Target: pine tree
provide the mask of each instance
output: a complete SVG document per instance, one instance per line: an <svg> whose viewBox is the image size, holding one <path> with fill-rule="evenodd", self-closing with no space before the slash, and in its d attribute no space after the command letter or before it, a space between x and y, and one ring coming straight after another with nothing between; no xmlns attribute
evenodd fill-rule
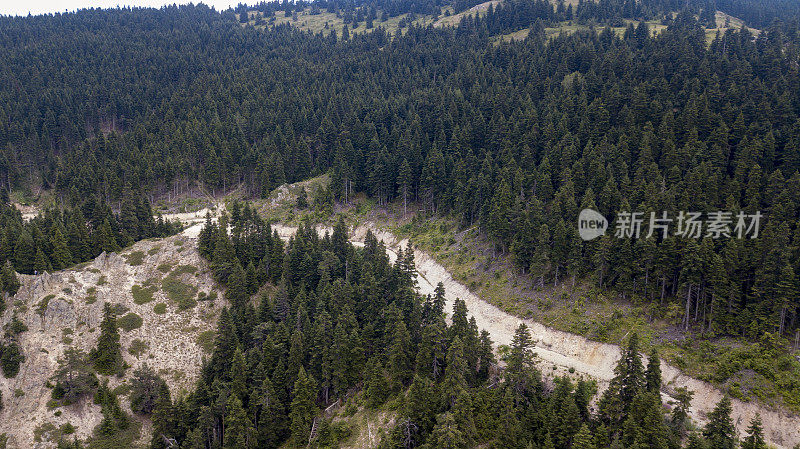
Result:
<svg viewBox="0 0 800 449"><path fill-rule="evenodd" d="M730 397L724 396L709 415L709 421L703 430L703 435L713 449L735 449L737 444L735 428L731 418L731 412L732 410Z"/></svg>
<svg viewBox="0 0 800 449"><path fill-rule="evenodd" d="M704 439L699 435L695 431L689 435L688 442L685 449L710 449Z"/></svg>
<svg viewBox="0 0 800 449"><path fill-rule="evenodd" d="M553 441L556 447L567 447L570 445L574 435L580 430L581 422L580 414L572 393L573 386L570 380L566 376L556 380L556 386L550 398L547 427Z"/></svg>
<svg viewBox="0 0 800 449"><path fill-rule="evenodd" d="M223 449L247 449L253 447L252 434L253 433L252 426L243 407L240 399L236 395L231 395L228 400L226 408L227 412L224 421L224 426Z"/></svg>
<svg viewBox="0 0 800 449"><path fill-rule="evenodd" d="M571 449L595 449L594 439L586 423L584 423L581 427L579 431L574 435Z"/></svg>
<svg viewBox="0 0 800 449"><path fill-rule="evenodd" d="M223 308L218 320L213 353L210 365L211 369L215 372L218 377L223 377L228 373L227 366L232 359L239 344L231 314L227 308Z"/></svg>
<svg viewBox="0 0 800 449"><path fill-rule="evenodd" d="M497 447L512 448L521 448L523 427L516 410L514 399L516 395L512 389L506 388L502 394L502 398L497 398L501 401L500 404L499 427L496 433L497 443Z"/></svg>
<svg viewBox="0 0 800 449"><path fill-rule="evenodd" d="M794 271L791 265L787 263L782 267L780 278L776 286L774 298L774 315L776 316L778 325L778 336L784 335L787 320L792 306L797 304L798 292L798 281Z"/></svg>
<svg viewBox="0 0 800 449"><path fill-rule="evenodd" d="M94 234L95 250L95 254L103 252L109 253L118 252L120 248L116 240L115 236L108 219L105 219L100 226L96 229Z"/></svg>
<svg viewBox="0 0 800 449"><path fill-rule="evenodd" d="M153 434L151 446L155 448L160 448L164 447L163 439L173 437L173 433L175 424L175 417L173 413L173 407L168 386L164 382L160 386L152 416L153 428Z"/></svg>
<svg viewBox="0 0 800 449"><path fill-rule="evenodd" d="M271 449L279 446L282 441L286 438L288 431L288 418L284 405L280 400L270 379L266 376L261 386L259 402L260 411L258 421L258 447Z"/></svg>
<svg viewBox="0 0 800 449"><path fill-rule="evenodd" d="M13 296L19 289L21 285L13 268L10 262L7 260L0 271L0 292L6 293ZM0 311L2 307L0 304Z"/></svg>
<svg viewBox="0 0 800 449"><path fill-rule="evenodd" d="M72 263L72 256L69 250L66 240L58 227L54 227L51 233L50 242L52 249L52 263L53 269L58 270L69 267Z"/></svg>
<svg viewBox="0 0 800 449"><path fill-rule="evenodd" d="M480 413L477 413L469 390L465 390L459 395L450 411L453 415L458 426L467 442L468 446L473 446L478 435L477 428L475 422L475 418L481 419Z"/></svg>
<svg viewBox="0 0 800 449"><path fill-rule="evenodd" d="M507 362L507 375L511 377L523 374L526 369L532 365L533 361L532 347L536 344L531 338L529 329L525 323L521 323L516 330L512 342L510 351Z"/></svg>
<svg viewBox="0 0 800 449"><path fill-rule="evenodd" d="M660 395L661 386L662 382L660 365L660 361L657 350L653 348L649 355L647 368L645 374L645 378L646 390Z"/></svg>
<svg viewBox="0 0 800 449"><path fill-rule="evenodd" d="M34 267L34 272L39 273L43 273L48 272L52 270L52 266L49 260L45 254L41 247L38 247L36 253Z"/></svg>
<svg viewBox="0 0 800 449"><path fill-rule="evenodd" d="M689 411L694 392L689 390L685 387L677 387L674 395L676 402L673 406L672 414L670 419L672 424L681 429L687 421L689 415Z"/></svg>
<svg viewBox="0 0 800 449"><path fill-rule="evenodd" d="M421 441L433 427L435 414L439 407L438 401L434 399L434 386L430 380L419 376L415 376L409 389L404 402L403 414L407 419L412 427L416 430L415 434L409 437L415 441Z"/></svg>
<svg viewBox="0 0 800 449"><path fill-rule="evenodd" d="M452 413L447 412L437 416L437 423L434 427L428 439L428 445L433 448L450 449L461 449L467 447L467 441L462 431L460 430Z"/></svg>
<svg viewBox="0 0 800 449"><path fill-rule="evenodd" d="M609 387L602 396L599 402L599 412L603 420L613 430L618 430L622 423L627 419L629 410L634 398L645 388L645 375L638 349L638 336L635 332L629 339L627 347L623 352L622 357L615 368L615 376L611 381Z"/></svg>
<svg viewBox="0 0 800 449"><path fill-rule="evenodd" d="M413 175L408 161L404 158L401 164L398 175L397 183L400 195L403 199L403 216L405 217L407 213L407 205L409 197L409 193L412 185Z"/></svg>
<svg viewBox="0 0 800 449"><path fill-rule="evenodd" d="M210 211L206 213L205 223L198 236L198 251L203 257L210 260L213 255L216 243L216 237L217 229L216 225L213 221Z"/></svg>
<svg viewBox="0 0 800 449"><path fill-rule="evenodd" d="M410 337L405 323L401 320L395 324L391 345L389 349L388 360L388 369L391 374L392 383L391 388L396 389L407 384L413 374L413 362L411 358L412 348Z"/></svg>
<svg viewBox="0 0 800 449"><path fill-rule="evenodd" d="M741 444L741 449L767 449L767 445L764 439L762 423L760 415L758 413L750 422L750 424L747 430L748 435Z"/></svg>
<svg viewBox="0 0 800 449"><path fill-rule="evenodd" d="M99 373L107 375L113 375L119 373L123 368L123 362L120 341L120 337L117 326L116 312L109 303L104 303L104 316L100 326L100 333L97 343L97 347L92 351L91 356L94 361L95 368Z"/></svg>
<svg viewBox="0 0 800 449"><path fill-rule="evenodd" d="M374 409L382 405L386 399L387 393L390 389L382 366L380 362L377 358L373 358L369 363L370 367L365 385L364 393L367 400L367 407Z"/></svg>
<svg viewBox="0 0 800 449"><path fill-rule="evenodd" d="M468 387L465 378L465 374L467 367L463 352L463 344L460 338L456 336L447 352L445 375L441 387L445 403L452 407L459 396L463 394Z"/></svg>
<svg viewBox="0 0 800 449"><path fill-rule="evenodd" d="M247 286L246 274L243 269L240 263L237 261L232 264L232 269L226 281L227 288L226 293L226 297L231 303L232 310L237 311L242 311L249 297Z"/></svg>
<svg viewBox="0 0 800 449"><path fill-rule="evenodd" d="M127 429L130 424L130 418L124 411L118 402L116 394L109 389L107 379L100 387L95 395L94 402L100 404L103 417L103 419L98 427L99 432L103 435L107 436L111 436L117 432Z"/></svg>
<svg viewBox="0 0 800 449"><path fill-rule="evenodd" d="M669 449L669 431L663 419L662 408L659 392L651 392L643 391L635 397L630 406L629 415L623 425L621 441L627 446L657 449Z"/></svg>
<svg viewBox="0 0 800 449"><path fill-rule="evenodd" d="M14 267L18 273L33 274L37 252L32 237L27 231L23 231L19 236L15 245L13 253Z"/></svg>
<svg viewBox="0 0 800 449"><path fill-rule="evenodd" d="M247 367L245 359L240 347L237 347L234 353L231 363L230 374L231 384L230 386L231 394L237 396L243 404L247 404L248 392L248 384Z"/></svg>
<svg viewBox="0 0 800 449"><path fill-rule="evenodd" d="M314 379L307 375L305 369L300 367L294 387L293 394L293 398L290 409L290 417L291 423L290 428L292 441L297 447L308 443L313 421L317 413L317 408L315 403L316 393L316 388Z"/></svg>

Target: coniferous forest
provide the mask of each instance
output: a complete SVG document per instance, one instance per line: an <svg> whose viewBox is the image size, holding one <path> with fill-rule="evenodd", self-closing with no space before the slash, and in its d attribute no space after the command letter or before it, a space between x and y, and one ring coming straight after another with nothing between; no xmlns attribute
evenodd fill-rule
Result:
<svg viewBox="0 0 800 449"><path fill-rule="evenodd" d="M575 277L589 277L602 287L660 302L670 297L687 309L685 328L755 338L767 331L791 336L798 327L797 273L800 268L800 233L797 208L800 203L800 142L797 20L777 21L759 33L729 31L706 46L703 29L690 9L677 15L666 30L651 38L646 23L629 27L620 38L605 28L545 39L542 19L514 13L513 1L477 19L466 18L455 28L412 27L402 36L388 36L379 29L346 40L334 34L309 34L284 25L266 31L237 25L233 12L218 13L204 7L169 7L159 10L89 10L74 14L1 19L3 107L0 111L0 177L7 191L28 181L31 167L38 167L42 185L59 193L68 205L96 197L146 210L125 186L176 194L199 182L213 193L243 184L251 197L264 196L280 184L331 171L333 196L342 201L349 192L365 192L381 203L409 196L429 214L455 214L466 227L477 223L502 251L510 253L519 272L530 273L544 285ZM760 211L763 215L759 239L605 239L583 244L573 223L583 207L592 207L608 218L620 211L668 211L673 218L681 211ZM491 34L503 31L506 14L532 27L523 41L492 45ZM3 259L15 260L10 247L19 241L16 232L3 241ZM19 267L29 273L35 258ZM651 11L666 7L655 1Z"/></svg>
<svg viewBox="0 0 800 449"><path fill-rule="evenodd" d="M463 229L475 227L538 288L585 281L622 299L651 305L659 313L680 310L679 332L701 339L726 338L768 342L785 353L800 332L800 9L795 0L613 0L585 1L505 0L446 26L418 25L412 17L467 12L477 0L264 2L219 12L203 5L81 10L74 13L0 18L0 285L4 298L20 289L18 275L60 270L148 238L173 235L180 226L154 217L150 199L178 197L199 188L216 198L238 188L248 200L263 199L280 186L329 173L328 197L343 203L362 193L380 206L410 201L421 216L453 218ZM193 391L172 399L164 383L145 370L136 375L154 391L137 396L136 409L153 420L152 448L335 447L349 429L329 413L359 394L369 410L392 410L395 418L380 447L615 448L737 448L729 399L720 402L703 429L688 422L690 391L681 391L668 416L663 411L658 353L642 360L637 335L631 335L610 387L593 403L598 385L566 376L549 381L536 363L530 331L521 325L510 348L495 354L489 334L479 329L461 300L446 312L443 286L431 297L416 291L413 251L408 247L392 265L382 243L369 234L362 249L349 244L344 221L323 237L306 225L286 244L249 203L237 204L218 222L208 219L197 244L228 302L219 319L214 348ZM761 217L757 238L715 238L710 234L617 238L613 218L623 212L677 216L686 211L717 212L744 213ZM265 20L308 10L334 12L346 19L344 29L313 32ZM114 312L107 308L103 329L107 349L92 353L98 373L116 373L120 360ZM34 188L51 193L55 204L28 221L11 203L12 193ZM93 380L108 435L128 425L112 391ZM576 226L579 212L590 207L611 220L610 232L597 240L583 241ZM9 331L0 351L3 373L12 378L24 358ZM741 448L766 448L761 423L755 418ZM708 35L721 13L736 17L748 26ZM788 406L800 408L800 384L780 385ZM401 16L406 25L389 34L382 25ZM549 33L568 24L572 32ZM503 39L525 30L522 39Z"/></svg>
<svg viewBox="0 0 800 449"><path fill-rule="evenodd" d="M521 448L680 448L686 439L689 447L735 447L736 441L728 398L721 400L703 431L689 433L688 408L693 393L679 389L678 400L669 417L664 415L660 394L662 383L659 357L655 351L643 362L636 333L631 336L615 371L615 377L599 399L595 414L590 404L597 391L596 382L559 377L547 385L536 362L530 330L521 323L508 350L497 360L488 332L479 330L463 301L456 299L449 324L445 321L445 289L440 283L432 297L417 294L413 250L399 251L395 264L390 264L384 245L368 232L363 249L349 243L344 221L322 237L310 226L301 227L286 247L248 206L234 205L230 219L225 215L218 225L209 220L198 240L201 253L207 258L217 280L226 286L229 305L219 319L213 354L204 367L195 392L172 402L168 392L160 397L153 410L154 432L151 448L264 448L290 446L334 447L351 430L340 422L328 419L327 412L355 394L361 394L368 410L389 407L398 413L393 426L380 443L380 448L453 448L476 447ZM757 448L766 448L760 421L753 421L749 436ZM278 292L248 302L263 282L275 283Z"/></svg>

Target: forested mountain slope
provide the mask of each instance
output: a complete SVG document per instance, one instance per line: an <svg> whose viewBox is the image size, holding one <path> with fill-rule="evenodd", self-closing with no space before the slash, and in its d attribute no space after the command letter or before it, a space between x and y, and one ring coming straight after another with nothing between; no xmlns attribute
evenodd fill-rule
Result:
<svg viewBox="0 0 800 449"><path fill-rule="evenodd" d="M0 184L3 192L2 289L12 295L18 288L13 274L57 270L146 238L168 235L176 229L153 218L147 199L204 189L213 196L237 185L247 198L265 197L277 186L328 172L331 186L313 193L325 205L364 193L379 206L394 202L421 204L422 215L451 217L460 228L474 227L539 288L586 281L612 297L645 305L652 315L676 315L681 320L677 338L763 342L787 361L783 369L794 370L797 362L788 352L800 331L800 119L800 34L796 7L791 2L622 0L573 3L508 0L447 26L422 26L427 20L468 10L475 2L377 2L264 3L219 13L202 5L145 9L86 10L68 14L0 19ZM231 312L224 312L215 357L205 369L190 410L155 419L160 432L197 447L216 444L239 448L241 441L225 441L221 423L230 418L244 426L278 395L284 408L292 405L297 380L304 394L297 428L269 435L244 435L245 443L300 439L314 415L314 392L341 397L364 382L392 381L396 397L440 386L413 377L426 371L399 365L381 372L391 360L370 358L400 344L398 355L441 351L443 365L460 364L456 339L425 339L417 308L429 303L407 286L408 265L388 266L379 249L355 252L343 239L321 240L306 230L285 248L259 217L246 207L231 213L232 234L209 223L199 243L219 283L230 286ZM710 234L617 238L613 234L583 242L577 231L578 212L586 207L612 219L623 211L679 217L681 211L742 213L761 217L757 239ZM569 448L580 427L535 415L533 402L544 401L532 371L513 370L504 377L503 396L481 398L526 421L525 440L547 447L547 429L567 427L562 436L550 435L550 445ZM455 425L465 427L455 394L436 411L405 410L419 415L389 440L407 446L433 443ZM324 327L329 313L329 329L374 345L367 348L347 343L337 349L348 363L333 379L305 344L312 324ZM638 430L625 428L632 389L598 421L581 414L588 431L634 446ZM42 188L52 200L48 212L28 224L7 204L10 197ZM272 388L256 374L261 392L243 391L238 383L262 364L283 358L288 367ZM351 309L380 289L388 310L342 312L341 295L324 292L338 281L353 290ZM308 32L272 17L324 11L342 23ZM707 28L716 27L717 9L759 28L759 34L731 28L707 42ZM100 388L97 399L107 410L110 432L122 422L113 394ZM375 315L401 310L412 346L400 330L382 328ZM256 318L248 300L264 283L274 285L287 295L267 295ZM800 408L800 385L781 383L782 406ZM12 331L4 339L2 357L13 365L20 357ZM783 378L760 366L738 366L770 382ZM286 347L274 353L261 340L271 331ZM659 403L643 396L635 403L640 413L651 413ZM507 44L498 36L527 29L527 38ZM427 315L431 332L441 332L440 311ZM644 437L656 441L662 425L654 418ZM470 388L483 387L487 366L479 377L464 378ZM545 30L567 24L576 32L553 35ZM236 360L237 372L222 369L218 361ZM379 25L385 20L397 24L392 35ZM495 441L490 433L465 441ZM437 356L433 354L433 381L438 380ZM572 387L564 383L559 398L568 397ZM459 333L461 344L477 332ZM197 408L214 399L217 409ZM248 353L254 340L262 352ZM648 22L664 29L652 34ZM450 387L464 386L457 376Z"/></svg>
<svg viewBox="0 0 800 449"><path fill-rule="evenodd" d="M767 331L791 335L798 326L794 274L797 270L798 141L798 39L796 21L770 27L756 41L745 31L728 33L706 47L702 30L689 12L672 19L669 29L652 38L642 25L619 38L607 31L579 33L546 41L539 30L517 44L487 45L492 20L468 20L456 28L415 28L393 39L379 30L347 40L325 34L309 35L284 26L268 31L236 26L234 16L195 6L159 10L98 10L50 17L2 18L3 47L2 178L8 187L23 185L26 164L41 168L42 183L73 200L96 194L120 198L127 183L162 191L180 189L187 181L200 182L213 191L242 181L253 196L265 193L281 183L332 170L334 197L345 198L345 188L367 192L381 202L402 196L420 200L431 212L458 214L466 225L478 222L503 251L511 251L520 271L536 271L543 283L557 282L565 276L596 276L598 284L649 300L661 292L687 305L686 329L756 337ZM580 207L593 206L606 217L618 211L742 210L764 212L761 238L752 240L603 240L599 243L581 243L572 224Z"/></svg>

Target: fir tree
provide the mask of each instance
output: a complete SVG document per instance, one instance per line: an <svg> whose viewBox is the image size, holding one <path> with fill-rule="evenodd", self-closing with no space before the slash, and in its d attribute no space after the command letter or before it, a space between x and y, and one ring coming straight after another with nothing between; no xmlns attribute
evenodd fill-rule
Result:
<svg viewBox="0 0 800 449"><path fill-rule="evenodd" d="M445 375L441 387L445 403L452 407L458 397L464 393L468 387L464 376L467 368L463 353L463 344L460 338L456 336L447 352Z"/></svg>
<svg viewBox="0 0 800 449"><path fill-rule="evenodd" d="M277 448L286 437L288 432L288 418L284 405L280 400L276 392L270 379L266 377L261 386L261 390L259 402L260 411L258 421L258 447L269 448Z"/></svg>
<svg viewBox="0 0 800 449"><path fill-rule="evenodd" d="M750 424L747 430L748 435L744 439L741 444L741 449L767 449L767 445L764 439L762 423L760 415L758 413L750 422Z"/></svg>
<svg viewBox="0 0 800 449"><path fill-rule="evenodd" d="M100 325L100 335L99 335L96 348L92 351L91 356L94 361L95 368L99 373L107 375L113 375L119 373L123 368L123 362L120 341L120 337L117 326L116 313L113 308L109 303L105 303L103 319Z"/></svg>
<svg viewBox="0 0 800 449"><path fill-rule="evenodd" d="M72 263L72 256L69 250L66 240L60 230L55 226L51 233L50 242L52 249L52 265L54 269L58 270L69 267Z"/></svg>
<svg viewBox="0 0 800 449"><path fill-rule="evenodd" d="M715 449L734 449L737 445L737 439L734 425L731 418L731 412L732 410L730 397L724 396L709 415L709 421L703 429L703 435L711 447Z"/></svg>
<svg viewBox="0 0 800 449"><path fill-rule="evenodd" d="M645 375L638 349L638 336L635 332L629 339L628 344L614 370L615 376L611 381L609 387L604 393L599 402L599 411L603 421L616 431L627 418L629 409L634 399L645 387Z"/></svg>
<svg viewBox="0 0 800 449"><path fill-rule="evenodd" d="M6 293L12 296L16 294L20 287L20 283L14 270L9 261L5 262L0 270L0 292ZM2 305L0 305L0 310L2 309Z"/></svg>
<svg viewBox="0 0 800 449"><path fill-rule="evenodd" d="M645 375L646 390L660 395L662 381L661 376L660 361L657 350L655 348L651 350L648 359L648 363Z"/></svg>
<svg viewBox="0 0 800 449"><path fill-rule="evenodd" d="M49 260L45 254L41 247L38 247L36 253L34 267L34 273L43 273L48 272L52 270L52 266Z"/></svg>
<svg viewBox="0 0 800 449"><path fill-rule="evenodd" d="M13 253L14 266L17 272L27 274L33 274L35 265L37 252L32 238L28 232L23 231L19 236L15 245Z"/></svg>
<svg viewBox="0 0 800 449"><path fill-rule="evenodd" d="M243 407L240 399L236 395L231 395L228 400L226 408L227 412L224 421L225 428L223 440L223 449L247 449L253 447L252 432L253 434L252 426Z"/></svg>
<svg viewBox="0 0 800 449"><path fill-rule="evenodd" d="M367 407L375 409L376 408L383 404L386 399L387 393L389 390L389 384L386 379L386 375L380 362L377 358L373 358L369 363L370 369L367 377L364 394L367 400Z"/></svg>
<svg viewBox="0 0 800 449"><path fill-rule="evenodd" d="M290 417L291 423L290 428L292 441L298 446L307 444L312 427L312 423L315 418L317 412L317 408L315 403L316 393L316 388L314 379L307 375L305 370L301 367L298 373L293 392L293 398L290 409Z"/></svg>
<svg viewBox="0 0 800 449"><path fill-rule="evenodd" d="M437 416L437 423L434 427L428 440L428 445L433 448L450 449L459 449L467 447L467 441L462 431L460 430L452 413L447 412Z"/></svg>
<svg viewBox="0 0 800 449"><path fill-rule="evenodd" d="M584 423L581 427L579 431L574 436L572 445L572 449L595 449L594 439L586 423Z"/></svg>

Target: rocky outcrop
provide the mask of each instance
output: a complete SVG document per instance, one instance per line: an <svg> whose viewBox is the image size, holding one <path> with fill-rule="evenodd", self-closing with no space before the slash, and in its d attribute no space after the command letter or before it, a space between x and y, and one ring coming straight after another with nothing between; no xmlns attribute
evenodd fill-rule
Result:
<svg viewBox="0 0 800 449"><path fill-rule="evenodd" d="M175 266L194 267L175 276L199 292L209 293L215 286L204 262L196 251L196 241L183 235L165 239L141 241L119 253L103 253L91 262L66 270L34 276L20 276L22 286L15 296L7 300L8 307L0 319L0 325L9 322L15 313L29 328L17 338L26 358L17 377L9 379L0 377L0 390L3 395L4 408L0 413L0 433L8 435L8 449L55 446L44 434L41 442L34 441L35 430L51 425L56 428L68 423L75 427L77 438L87 438L102 418L100 410L89 397L69 406L52 408L51 393L48 382L56 371L66 348L73 347L89 352L96 344L104 303L108 302L143 318L142 327L128 331L120 330L124 360L130 366L122 377L113 376L107 380L114 388L127 382L134 370L146 362L162 376L175 396L191 389L197 377L204 352L198 343L198 336L205 331L213 331L222 301L199 301L195 307L181 312L160 288L160 282ZM131 291L134 285L154 285L153 301L135 304ZM136 339L147 347L136 357L127 350ZM125 257L138 252L143 256L142 264L130 265ZM153 309L156 303L167 303L166 314L156 314ZM120 396L121 403L127 408L127 397ZM150 428L145 421L144 430Z"/></svg>

